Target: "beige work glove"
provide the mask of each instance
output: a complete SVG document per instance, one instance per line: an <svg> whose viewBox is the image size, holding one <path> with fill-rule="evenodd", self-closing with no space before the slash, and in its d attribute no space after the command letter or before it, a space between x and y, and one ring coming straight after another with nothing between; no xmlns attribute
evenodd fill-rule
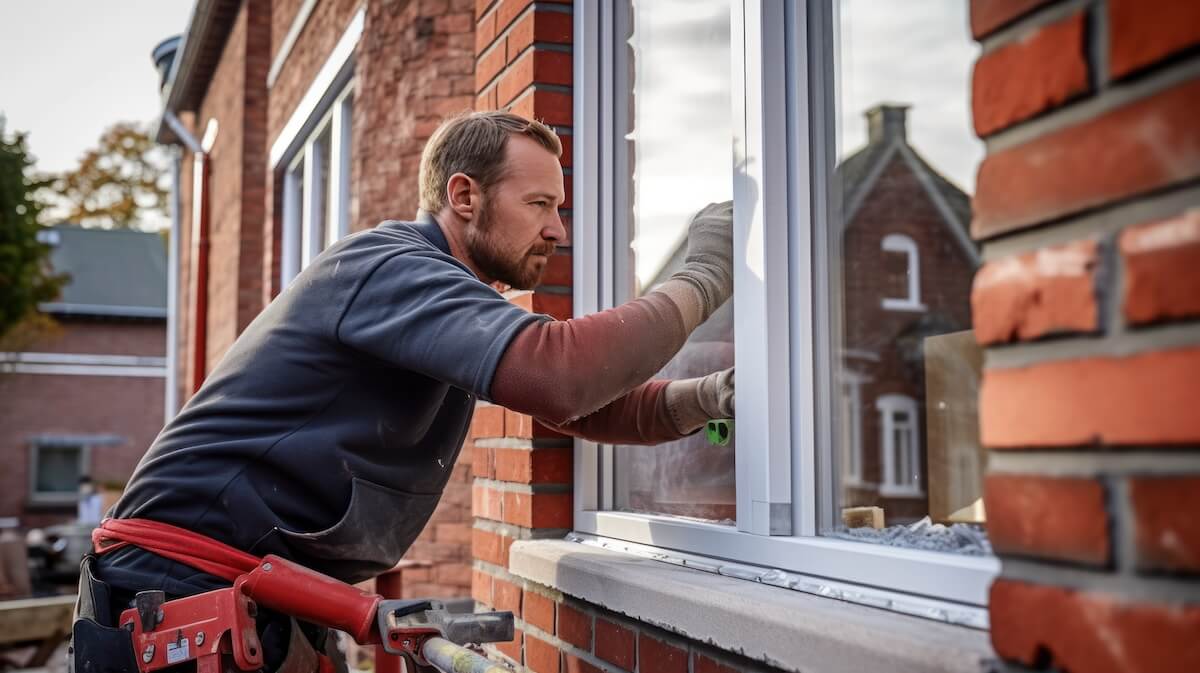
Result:
<svg viewBox="0 0 1200 673"><path fill-rule="evenodd" d="M710 204L696 213L689 224L687 248L683 267L671 277L686 281L698 289L701 302L701 321L705 320L731 296L733 291L732 264L732 229L733 201Z"/></svg>
<svg viewBox="0 0 1200 673"><path fill-rule="evenodd" d="M708 419L733 418L735 401L734 367L704 377L671 381L665 389L666 404L677 431L682 435L690 434L704 426Z"/></svg>

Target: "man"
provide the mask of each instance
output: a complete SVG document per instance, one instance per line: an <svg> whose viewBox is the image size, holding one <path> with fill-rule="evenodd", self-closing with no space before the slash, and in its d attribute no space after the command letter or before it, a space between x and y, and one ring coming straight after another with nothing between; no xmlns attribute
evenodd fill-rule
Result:
<svg viewBox="0 0 1200 673"><path fill-rule="evenodd" d="M560 141L548 127L504 112L472 113L446 121L429 140L420 163L420 212L416 222L388 222L342 240L321 254L248 326L193 398L156 438L111 515L117 519L148 519L188 529L257 556L276 554L351 583L390 569L424 527L449 477L479 398L533 416L564 433L606 442L650 444L675 439L698 430L707 418L733 415L733 370L675 382L648 380L681 348L686 337L731 295L731 204L707 206L691 222L686 262L676 276L642 298L591 316L561 322L526 312L503 299L490 282L531 289L539 282L550 256L567 234L557 213L564 197ZM123 546L85 564L84 584L112 588L107 613L119 613L136 591L161 588L171 598L228 586L226 581L134 546ZM276 619L263 636L269 667L276 668L290 638L287 619Z"/></svg>

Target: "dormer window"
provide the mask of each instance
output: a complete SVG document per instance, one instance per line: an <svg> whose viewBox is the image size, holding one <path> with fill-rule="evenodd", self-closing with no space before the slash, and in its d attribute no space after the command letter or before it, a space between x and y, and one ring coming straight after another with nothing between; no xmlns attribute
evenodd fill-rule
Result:
<svg viewBox="0 0 1200 673"><path fill-rule="evenodd" d="M920 290L919 255L916 245L912 238L902 234L889 234L882 239L881 249L886 253L903 254L906 261L905 282L906 296L898 298L890 297L882 299L882 307L887 310L908 311L924 311L926 307L920 301Z"/></svg>

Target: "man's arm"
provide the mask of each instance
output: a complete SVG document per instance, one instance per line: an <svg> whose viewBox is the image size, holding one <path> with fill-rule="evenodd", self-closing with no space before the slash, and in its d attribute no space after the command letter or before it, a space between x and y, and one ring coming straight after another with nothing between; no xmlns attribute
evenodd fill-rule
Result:
<svg viewBox="0 0 1200 673"><path fill-rule="evenodd" d="M676 440L693 433L702 427L708 419L732 417L734 413L734 383L733 368L704 377L682 380L651 380L639 386L593 413L565 424L554 424L538 418L544 424L561 433L598 442L620 444L655 444Z"/></svg>
<svg viewBox="0 0 1200 673"><path fill-rule="evenodd" d="M599 410L649 380L681 349L689 334L727 300L732 291L730 223L732 216L731 203L709 205L694 217L689 227L688 249L683 268L654 291L612 309L572 320L543 322L529 325L515 336L499 362L489 393L492 400L513 410L540 418L555 426L563 426Z"/></svg>

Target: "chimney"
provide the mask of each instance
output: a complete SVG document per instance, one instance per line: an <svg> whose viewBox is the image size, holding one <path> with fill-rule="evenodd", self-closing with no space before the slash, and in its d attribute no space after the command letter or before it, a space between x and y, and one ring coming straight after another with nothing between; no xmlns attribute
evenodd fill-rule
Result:
<svg viewBox="0 0 1200 673"><path fill-rule="evenodd" d="M897 140L901 142L906 142L906 125L907 111L910 106L901 104L880 104L868 109L865 113L868 124L868 142L873 144L877 142Z"/></svg>

